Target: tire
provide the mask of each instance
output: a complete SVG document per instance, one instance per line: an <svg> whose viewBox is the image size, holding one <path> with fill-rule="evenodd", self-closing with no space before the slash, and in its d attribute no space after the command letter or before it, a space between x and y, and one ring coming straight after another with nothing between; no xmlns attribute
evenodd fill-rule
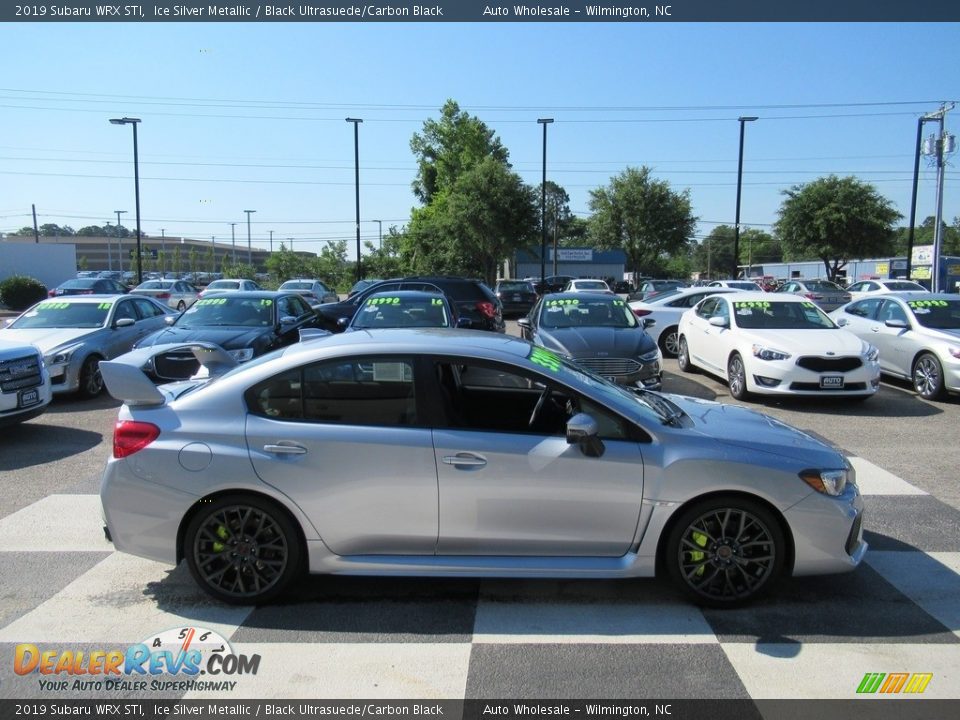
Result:
<svg viewBox="0 0 960 720"><path fill-rule="evenodd" d="M942 367L938 359L932 353L922 353L915 362L912 373L912 379L915 390L923 399L934 400L942 399L945 394L944 380Z"/></svg>
<svg viewBox="0 0 960 720"><path fill-rule="evenodd" d="M760 597L771 589L782 575L786 562L786 542L779 521L766 507L751 499L738 497L718 497L701 501L684 510L672 525L665 548L664 565L671 579L681 591L700 605L722 608L739 606Z"/></svg>
<svg viewBox="0 0 960 720"><path fill-rule="evenodd" d="M750 394L747 388L747 381L745 368L742 358L739 353L733 353L730 357L728 361L727 375L728 379L728 386L731 397L742 402L750 398Z"/></svg>
<svg viewBox="0 0 960 720"><path fill-rule="evenodd" d="M182 312L186 309L186 305L185 301L181 300L177 303L177 308L176 308L178 312Z"/></svg>
<svg viewBox="0 0 960 720"><path fill-rule="evenodd" d="M302 571L303 552L299 536L287 513L272 501L253 496L233 495L219 498L208 504L201 505L202 510L192 517L184 534L183 554L194 579L203 590L218 600L231 605L254 605L268 602L279 596Z"/></svg>
<svg viewBox="0 0 960 720"><path fill-rule="evenodd" d="M678 352L677 357L678 365L681 371L687 373L695 373L696 369L690 361L686 338L684 336L680 336L678 342Z"/></svg>
<svg viewBox="0 0 960 720"><path fill-rule="evenodd" d="M78 379L78 392L81 397L86 398L92 398L97 396L103 391L104 385L101 373L99 367L100 358L96 356L89 356L84 361L79 372Z"/></svg>
<svg viewBox="0 0 960 720"><path fill-rule="evenodd" d="M661 351L664 357L671 358L678 357L679 343L678 327L674 326L664 330L659 336L658 341Z"/></svg>

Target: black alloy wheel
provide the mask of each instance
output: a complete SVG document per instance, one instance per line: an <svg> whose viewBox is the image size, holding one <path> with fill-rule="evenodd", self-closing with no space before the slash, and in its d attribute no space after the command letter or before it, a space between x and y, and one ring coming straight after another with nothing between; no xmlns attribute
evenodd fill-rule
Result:
<svg viewBox="0 0 960 720"><path fill-rule="evenodd" d="M785 565L786 544L779 522L763 505L747 498L732 497L704 500L687 509L672 527L664 556L667 571L678 587L700 604L712 607L733 607L754 599L766 592L776 583Z"/></svg>
<svg viewBox="0 0 960 720"><path fill-rule="evenodd" d="M207 593L228 604L251 605L268 602L282 593L293 579L300 574L302 553L298 535L286 512L269 500L252 496L223 496L206 505L190 521L184 537L184 555L194 579Z"/></svg>

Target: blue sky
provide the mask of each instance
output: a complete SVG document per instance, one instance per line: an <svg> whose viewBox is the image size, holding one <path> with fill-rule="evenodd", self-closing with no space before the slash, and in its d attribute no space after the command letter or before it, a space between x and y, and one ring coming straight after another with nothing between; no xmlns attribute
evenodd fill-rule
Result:
<svg viewBox="0 0 960 720"><path fill-rule="evenodd" d="M293 237L297 249L318 250L325 238L354 238L353 129L343 118L360 116L361 236L376 241L379 226L403 225L416 201L409 189L416 170L408 141L449 97L490 125L508 148L514 168L531 185L541 182L542 116L556 119L548 130L547 177L567 188L574 212L587 215L589 192L629 166L648 165L676 191L689 190L701 237L719 223L734 223L739 115L759 115L746 129L741 223L769 230L786 188L833 172L869 181L908 217L917 117L960 95L960 26L952 24L517 23L362 24L305 22L136 24L73 23L0 25L0 233L31 224L30 207L35 202L39 221L79 227L116 221L115 209L125 209L124 225L134 226L131 129L108 124L108 117L138 116L142 229L149 235L187 236L229 242L233 222L238 244L246 245L246 209L251 209L254 246ZM934 212L935 170L921 163L918 219ZM959 183L952 165L946 175L944 219L960 215ZM960 107L947 118L947 130L956 132Z"/></svg>

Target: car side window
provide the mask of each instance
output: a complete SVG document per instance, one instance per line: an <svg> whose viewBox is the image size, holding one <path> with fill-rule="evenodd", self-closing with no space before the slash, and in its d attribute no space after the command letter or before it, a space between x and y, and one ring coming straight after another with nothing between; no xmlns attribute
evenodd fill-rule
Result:
<svg viewBox="0 0 960 720"><path fill-rule="evenodd" d="M133 304L133 301L127 300L118 303L114 313L113 321L115 322L121 319L131 319L135 321L139 319Z"/></svg>
<svg viewBox="0 0 960 720"><path fill-rule="evenodd" d="M892 300L885 300L879 314L879 320L884 323L890 320L908 322L907 316L900 304Z"/></svg>
<svg viewBox="0 0 960 720"><path fill-rule="evenodd" d="M846 311L848 314L869 319L875 318L877 309L882 302L880 299L872 298L851 305Z"/></svg>
<svg viewBox="0 0 960 720"><path fill-rule="evenodd" d="M162 309L154 304L142 298L135 298L132 300L141 319L147 319L164 314Z"/></svg>
<svg viewBox="0 0 960 720"><path fill-rule="evenodd" d="M412 359L408 358L382 358L373 357L328 360L287 371L259 383L248 390L245 396L250 413L264 417L311 423L395 427L416 425L418 420Z"/></svg>
<svg viewBox="0 0 960 720"><path fill-rule="evenodd" d="M718 298L708 298L700 304L696 310L697 315L705 319L709 319L713 314L715 310Z"/></svg>

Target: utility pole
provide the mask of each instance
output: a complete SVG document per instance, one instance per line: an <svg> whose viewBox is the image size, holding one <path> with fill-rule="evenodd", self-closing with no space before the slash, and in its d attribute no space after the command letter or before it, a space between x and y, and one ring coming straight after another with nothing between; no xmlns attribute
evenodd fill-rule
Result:
<svg viewBox="0 0 960 720"><path fill-rule="evenodd" d="M941 292L940 281L942 243L942 223L943 191L945 171L944 156L945 152L954 152L954 137L945 132L945 119L946 113L953 109L955 103L943 104L940 110L925 117L926 119L938 122L939 126L939 137L931 135L928 141L926 154L934 156L937 169L937 186L931 285L931 291L936 292Z"/></svg>

